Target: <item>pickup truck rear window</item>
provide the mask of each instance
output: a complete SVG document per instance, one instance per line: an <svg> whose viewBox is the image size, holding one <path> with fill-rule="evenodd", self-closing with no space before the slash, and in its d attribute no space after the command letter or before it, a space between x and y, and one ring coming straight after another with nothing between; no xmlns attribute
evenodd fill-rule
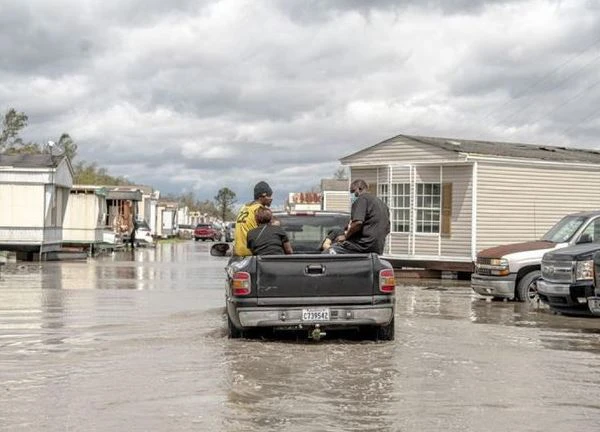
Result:
<svg viewBox="0 0 600 432"><path fill-rule="evenodd" d="M349 221L349 215L277 215L276 213L275 218L281 222L281 226L286 232L295 252L318 252L321 243L331 229L344 229Z"/></svg>

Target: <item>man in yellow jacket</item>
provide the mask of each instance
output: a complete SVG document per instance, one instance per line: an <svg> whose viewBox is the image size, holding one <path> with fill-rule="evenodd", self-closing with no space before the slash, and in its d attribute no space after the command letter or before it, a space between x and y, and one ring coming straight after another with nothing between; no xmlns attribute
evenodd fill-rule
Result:
<svg viewBox="0 0 600 432"><path fill-rule="evenodd" d="M262 207L270 207L272 200L272 189L265 181L259 181L254 188L254 201L244 204L241 208L236 218L235 233L233 252L233 256L249 256L253 253L247 248L247 233L258 226L255 215L257 210Z"/></svg>

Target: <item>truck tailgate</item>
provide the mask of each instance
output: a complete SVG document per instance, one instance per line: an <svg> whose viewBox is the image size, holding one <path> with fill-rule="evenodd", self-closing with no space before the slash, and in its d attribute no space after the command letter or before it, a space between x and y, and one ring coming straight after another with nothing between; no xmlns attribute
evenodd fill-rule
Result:
<svg viewBox="0 0 600 432"><path fill-rule="evenodd" d="M374 267L373 258L368 254L336 255L321 255L300 255L264 256L257 257L257 273L258 297L308 297L331 296L362 296L374 294Z"/></svg>

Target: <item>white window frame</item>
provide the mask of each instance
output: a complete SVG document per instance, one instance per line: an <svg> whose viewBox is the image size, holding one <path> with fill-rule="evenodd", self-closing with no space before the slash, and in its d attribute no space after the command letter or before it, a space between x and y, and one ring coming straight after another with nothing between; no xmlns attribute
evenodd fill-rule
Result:
<svg viewBox="0 0 600 432"><path fill-rule="evenodd" d="M414 232L420 234L440 234L441 227L442 197L442 187L441 183L435 182L416 183L415 192L415 223Z"/></svg>

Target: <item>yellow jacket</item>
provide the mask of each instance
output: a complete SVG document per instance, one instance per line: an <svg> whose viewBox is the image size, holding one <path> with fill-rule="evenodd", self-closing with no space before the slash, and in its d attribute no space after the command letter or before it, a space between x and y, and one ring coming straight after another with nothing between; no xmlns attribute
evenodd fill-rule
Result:
<svg viewBox="0 0 600 432"><path fill-rule="evenodd" d="M233 255L238 256L249 256L253 253L247 248L247 235L250 230L255 228L258 226L255 215L257 210L262 207L261 203L255 201L250 203L243 205L238 214L236 219Z"/></svg>

